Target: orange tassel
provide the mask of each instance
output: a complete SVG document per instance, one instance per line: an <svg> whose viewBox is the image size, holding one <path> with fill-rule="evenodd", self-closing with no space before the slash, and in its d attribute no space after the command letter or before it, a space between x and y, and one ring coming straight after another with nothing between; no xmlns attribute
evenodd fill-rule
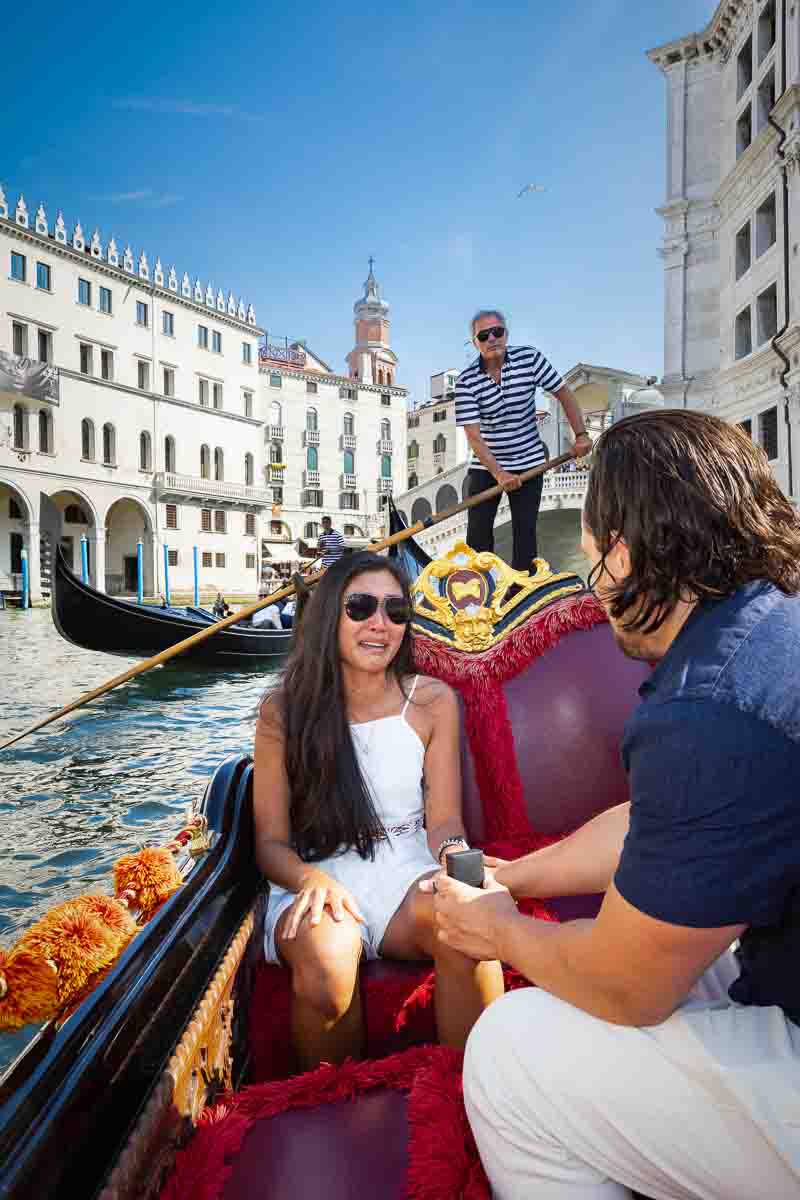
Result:
<svg viewBox="0 0 800 1200"><path fill-rule="evenodd" d="M13 1030L35 1021L41 1022L47 1019L58 1009L58 982L55 965L32 952L21 948L7 952L0 949L0 1030Z"/></svg>
<svg viewBox="0 0 800 1200"><path fill-rule="evenodd" d="M116 896L124 893L132 895L132 905L140 910L143 920L148 920L161 904L182 886L183 880L171 852L165 847L148 847L134 854L124 856L116 862L114 872L114 888Z"/></svg>

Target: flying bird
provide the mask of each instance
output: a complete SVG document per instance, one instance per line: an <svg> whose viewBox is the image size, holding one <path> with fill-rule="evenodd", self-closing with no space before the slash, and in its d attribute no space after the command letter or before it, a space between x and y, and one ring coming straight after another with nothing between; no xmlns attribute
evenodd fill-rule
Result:
<svg viewBox="0 0 800 1200"><path fill-rule="evenodd" d="M517 198L521 197L527 193L532 192L545 192L546 188L542 185L530 183L523 187L518 193Z"/></svg>

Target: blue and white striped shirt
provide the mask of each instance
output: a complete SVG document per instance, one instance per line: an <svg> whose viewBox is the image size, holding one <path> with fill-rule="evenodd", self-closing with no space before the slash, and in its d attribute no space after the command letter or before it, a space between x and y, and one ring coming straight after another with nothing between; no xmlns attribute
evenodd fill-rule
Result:
<svg viewBox="0 0 800 1200"><path fill-rule="evenodd" d="M507 349L499 386L486 371L480 356L458 376L455 389L456 423L461 426L478 423L485 443L503 469L516 473L541 464L546 460L546 451L539 435L535 402L536 388L540 387L552 393L558 392L563 385L562 377L538 349L528 346L511 347ZM469 466L484 469L474 452Z"/></svg>
<svg viewBox="0 0 800 1200"><path fill-rule="evenodd" d="M344 540L342 534L332 528L330 531L319 536L317 547L319 551L324 552L321 561L321 567L327 567L338 560L344 554Z"/></svg>

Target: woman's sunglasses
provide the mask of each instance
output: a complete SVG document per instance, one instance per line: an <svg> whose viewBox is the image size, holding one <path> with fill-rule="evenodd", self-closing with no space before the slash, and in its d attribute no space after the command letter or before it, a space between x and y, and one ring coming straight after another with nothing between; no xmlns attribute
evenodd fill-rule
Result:
<svg viewBox="0 0 800 1200"><path fill-rule="evenodd" d="M487 341L490 335L493 335L498 340L504 337L506 333L505 327L501 326L495 326L480 331L476 334L477 340L482 343Z"/></svg>
<svg viewBox="0 0 800 1200"><path fill-rule="evenodd" d="M345 612L350 619L356 622L361 622L374 616L380 604L387 619L397 625L407 624L411 617L410 609L404 598L400 596L389 596L380 600L374 595L367 593L351 593L345 601Z"/></svg>

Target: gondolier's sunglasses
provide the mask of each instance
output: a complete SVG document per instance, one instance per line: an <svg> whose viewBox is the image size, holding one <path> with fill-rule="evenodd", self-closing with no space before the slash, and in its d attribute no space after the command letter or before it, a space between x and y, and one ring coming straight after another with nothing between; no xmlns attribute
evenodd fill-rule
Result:
<svg viewBox="0 0 800 1200"><path fill-rule="evenodd" d="M495 326L480 331L476 334L477 340L482 343L487 341L490 335L493 335L498 340L504 337L506 333L505 327L501 326Z"/></svg>
<svg viewBox="0 0 800 1200"><path fill-rule="evenodd" d="M408 605L402 596L389 596L381 599L369 593L351 593L345 601L345 612L350 619L356 622L361 622L374 616L380 604L387 619L394 624L398 625L407 624L411 618L411 613Z"/></svg>

